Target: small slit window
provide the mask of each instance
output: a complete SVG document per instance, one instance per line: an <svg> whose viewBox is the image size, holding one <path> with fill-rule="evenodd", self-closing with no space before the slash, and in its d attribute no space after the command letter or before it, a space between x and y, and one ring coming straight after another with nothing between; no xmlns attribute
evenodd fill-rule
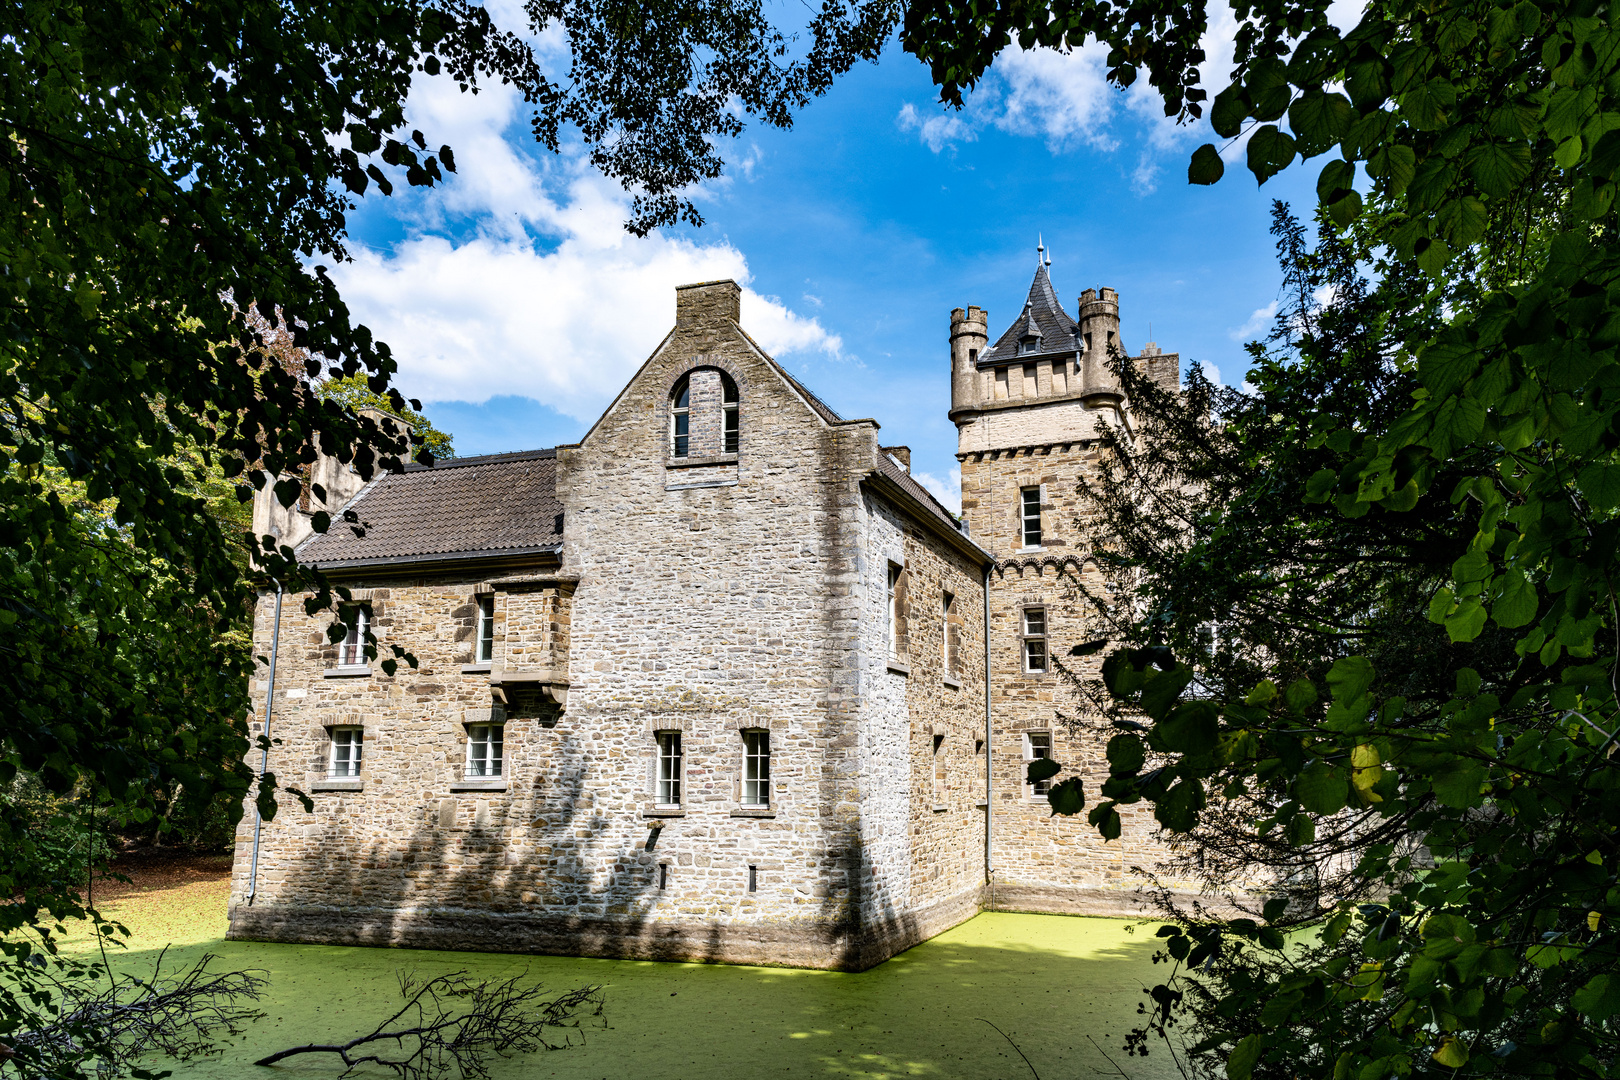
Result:
<svg viewBox="0 0 1620 1080"><path fill-rule="evenodd" d="M477 596L477 618L474 660L478 663L488 663L492 661L493 653L494 621L494 595Z"/></svg>
<svg viewBox="0 0 1620 1080"><path fill-rule="evenodd" d="M1052 757L1052 737L1050 732L1028 732L1025 736L1025 756L1027 761L1046 759ZM1030 783L1032 796L1045 796L1050 788L1052 782L1048 779Z"/></svg>

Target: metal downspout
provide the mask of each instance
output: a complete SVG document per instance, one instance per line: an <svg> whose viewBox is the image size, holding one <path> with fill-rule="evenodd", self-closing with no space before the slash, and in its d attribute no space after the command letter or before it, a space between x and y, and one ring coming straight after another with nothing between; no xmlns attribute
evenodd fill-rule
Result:
<svg viewBox="0 0 1620 1080"><path fill-rule="evenodd" d="M270 743L274 687L279 641L279 628L283 594L282 585L278 582L273 626L272 649L267 684L260 777L261 785L268 768L268 752ZM255 805L256 820L250 870L250 879L246 900L248 906L252 906L256 893L256 880L263 821L263 816Z"/></svg>
<svg viewBox="0 0 1620 1080"><path fill-rule="evenodd" d="M993 746L991 714L992 696L989 598L992 566L987 562L984 569L983 589L984 687L986 776L985 781L986 804L985 827L985 865L986 879L990 889L990 909L995 910L992 835L993 816L992 769Z"/></svg>

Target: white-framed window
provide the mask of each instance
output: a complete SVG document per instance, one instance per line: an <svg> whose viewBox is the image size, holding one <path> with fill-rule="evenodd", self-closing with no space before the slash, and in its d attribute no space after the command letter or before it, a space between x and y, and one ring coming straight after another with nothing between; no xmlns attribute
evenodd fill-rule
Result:
<svg viewBox="0 0 1620 1080"><path fill-rule="evenodd" d="M491 593L476 597L477 615L474 658L476 663L488 663L492 661L493 655L494 625L494 597Z"/></svg>
<svg viewBox="0 0 1620 1080"><path fill-rule="evenodd" d="M363 747L363 728L358 726L343 726L330 729L331 741L327 773L330 778L359 778L361 771Z"/></svg>
<svg viewBox="0 0 1620 1080"><path fill-rule="evenodd" d="M1022 630L1022 649L1024 672L1029 673L1045 673L1048 667L1047 628L1046 609L1042 607L1026 607L1021 612Z"/></svg>
<svg viewBox="0 0 1620 1080"><path fill-rule="evenodd" d="M743 730L744 760L742 803L745 807L766 808L770 803L769 789L770 783L770 734L768 730Z"/></svg>
<svg viewBox="0 0 1620 1080"><path fill-rule="evenodd" d="M1022 487L1020 494L1021 529L1024 548L1039 548L1042 544L1041 505L1041 486Z"/></svg>
<svg viewBox="0 0 1620 1080"><path fill-rule="evenodd" d="M946 737L942 734L935 734L932 738L932 797L934 805L939 805L943 803L945 797L946 781L946 758L943 748Z"/></svg>
<svg viewBox="0 0 1620 1080"><path fill-rule="evenodd" d="M471 724L467 726L468 736L465 775L466 779L498 778L503 775L503 757L504 725L497 723L485 724Z"/></svg>
<svg viewBox="0 0 1620 1080"><path fill-rule="evenodd" d="M955 596L947 591L942 593L941 616L942 668L946 674L955 674L958 661L958 642L955 637L956 628L953 622Z"/></svg>
<svg viewBox="0 0 1620 1080"><path fill-rule="evenodd" d="M682 801L683 762L682 751L682 734L678 731L662 731L657 733L657 765L655 789L655 804L667 808L678 808Z"/></svg>
<svg viewBox="0 0 1620 1080"><path fill-rule="evenodd" d="M906 632L904 622L904 602L902 580L904 569L895 563L889 563L887 573L887 603L888 645L889 659L902 662L906 655Z"/></svg>
<svg viewBox="0 0 1620 1080"><path fill-rule="evenodd" d="M338 662L340 666L358 666L366 664L365 647L365 639L371 625L371 613L368 605L362 604L354 607L352 618L347 621L347 632L340 646Z"/></svg>
<svg viewBox="0 0 1620 1080"><path fill-rule="evenodd" d="M675 389L672 399L671 417L672 429L672 454L676 457L685 457L689 455L690 438L691 385L689 376L681 379Z"/></svg>
<svg viewBox="0 0 1620 1080"><path fill-rule="evenodd" d="M1052 758L1052 736L1050 732L1025 732L1025 762ZM1047 779L1029 784L1032 796L1045 797L1050 787L1051 781Z"/></svg>
<svg viewBox="0 0 1620 1080"><path fill-rule="evenodd" d="M1039 344L1039 339L1031 337L1024 339L1020 342L1019 349L1020 354L1032 354L1036 352Z"/></svg>
<svg viewBox="0 0 1620 1080"><path fill-rule="evenodd" d="M738 388L731 377L721 372L724 448L725 453L738 453L740 444L740 404Z"/></svg>
<svg viewBox="0 0 1620 1080"><path fill-rule="evenodd" d="M975 739L972 787L976 802L985 802L985 743L983 739Z"/></svg>

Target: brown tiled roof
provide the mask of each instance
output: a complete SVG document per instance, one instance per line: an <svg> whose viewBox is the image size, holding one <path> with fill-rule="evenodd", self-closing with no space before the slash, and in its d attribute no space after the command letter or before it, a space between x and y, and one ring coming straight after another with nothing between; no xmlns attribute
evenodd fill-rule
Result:
<svg viewBox="0 0 1620 1080"><path fill-rule="evenodd" d="M556 461L554 448L449 460L432 466L409 465L403 473L382 475L371 482L346 506L360 517L364 535L337 519L327 533L316 535L300 545L296 554L301 562L327 565L365 560L415 559L544 549L561 543L563 509L555 493Z"/></svg>
<svg viewBox="0 0 1620 1080"><path fill-rule="evenodd" d="M1073 354L1076 350L1078 325L1066 312L1057 297L1045 265L1037 268L1024 309L991 349L985 351L978 359L980 368L1005 363L1019 357L1019 341L1026 336L1037 336L1039 340L1035 353L1024 355L1026 359L1057 354Z"/></svg>

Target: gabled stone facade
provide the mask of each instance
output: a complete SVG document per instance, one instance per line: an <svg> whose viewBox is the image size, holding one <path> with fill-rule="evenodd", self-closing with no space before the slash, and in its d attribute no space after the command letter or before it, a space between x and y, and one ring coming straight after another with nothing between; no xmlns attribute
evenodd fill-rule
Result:
<svg viewBox="0 0 1620 1080"><path fill-rule="evenodd" d="M302 539L297 553L348 587L382 658L397 644L419 661L392 674L326 636L334 613L304 614L300 596L284 598L275 673L272 772L316 801L313 815L288 800L257 837L252 808L238 833L230 932L233 937L865 968L991 905L1049 910L1126 910L1129 861L1153 854L1145 823L1133 821L1123 841L1104 846L1082 822L1053 821L1022 780L1028 731L1050 732L1060 759L1096 766L1097 747L1068 745L1053 722L1053 676L1023 671L1024 609L1046 604L1052 645L1073 639L1062 575L1086 572L1086 542L1070 525L1073 481L1091 458L1094 414L1121 408L1119 397L1086 381L1086 354L1061 308L1024 313L1043 340L1040 353L988 351L979 308L952 315L953 416L962 432L965 529L911 478L905 447L880 447L876 421L841 419L761 351L743 330L739 287L719 281L679 289L675 327L580 443L543 451L464 459L360 483L333 462L317 464L361 524ZM1021 486L1046 484L1041 513L1051 523L1039 550L1016 550ZM1035 363L1030 393L997 398L997 371ZM267 591L258 607L254 652L270 656L277 602ZM308 524L265 505L258 516L295 541ZM253 687L261 723L269 671Z"/></svg>

